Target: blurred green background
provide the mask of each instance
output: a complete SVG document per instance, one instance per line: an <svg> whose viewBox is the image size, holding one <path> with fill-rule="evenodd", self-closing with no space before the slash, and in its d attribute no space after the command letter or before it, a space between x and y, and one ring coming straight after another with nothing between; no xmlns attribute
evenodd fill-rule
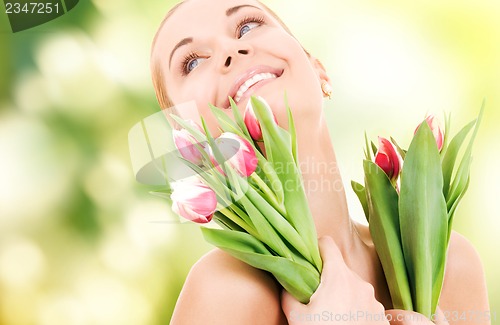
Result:
<svg viewBox="0 0 500 325"><path fill-rule="evenodd" d="M12 34L3 7L0 19L0 324L17 325L107 325L168 324L177 297L190 267L210 246L204 243L197 226L164 222L172 219L166 202L149 194L150 187L136 183L130 164L127 139L128 130L140 120L158 111L149 73L149 51L152 38L163 16L176 1L85 0L63 17L33 29ZM500 191L499 147L500 129L500 2L493 0L396 1L338 0L296 1L270 0L264 2L277 11L307 49L323 61L333 81L334 96L325 106L345 184L362 179L363 135L365 130L373 140L378 135L396 137L402 145L407 146L416 124L428 113L452 113L453 132L477 115L483 98L487 100L485 116L475 146L471 186L455 218L455 229L470 239L482 257L487 278L492 312L500 312L500 293L498 252L500 225L497 202ZM363 221L362 212L354 195L347 189L353 219Z"/></svg>

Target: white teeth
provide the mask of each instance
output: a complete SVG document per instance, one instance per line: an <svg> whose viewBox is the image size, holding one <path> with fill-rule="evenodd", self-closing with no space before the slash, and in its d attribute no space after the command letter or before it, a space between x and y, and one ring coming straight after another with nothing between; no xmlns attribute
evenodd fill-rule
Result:
<svg viewBox="0 0 500 325"><path fill-rule="evenodd" d="M272 73L261 73L255 75L242 84L236 93L236 94L234 99L236 103L240 101L246 91L251 87L257 83L263 80L270 79L274 79L278 76Z"/></svg>

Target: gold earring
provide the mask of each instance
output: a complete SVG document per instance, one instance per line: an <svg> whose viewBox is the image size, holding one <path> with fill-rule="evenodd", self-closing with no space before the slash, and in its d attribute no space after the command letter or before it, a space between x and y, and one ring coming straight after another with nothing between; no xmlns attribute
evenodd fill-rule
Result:
<svg viewBox="0 0 500 325"><path fill-rule="evenodd" d="M323 81L321 85L321 88L324 95L330 99L331 99L331 97L333 90L329 83L325 81Z"/></svg>

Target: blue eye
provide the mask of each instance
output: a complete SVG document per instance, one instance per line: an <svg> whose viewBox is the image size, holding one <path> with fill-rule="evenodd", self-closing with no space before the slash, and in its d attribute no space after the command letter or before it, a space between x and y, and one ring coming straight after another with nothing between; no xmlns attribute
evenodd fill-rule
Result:
<svg viewBox="0 0 500 325"><path fill-rule="evenodd" d="M245 24L240 30L239 36L241 37L247 33L253 28L256 26L250 26L252 25L256 25L256 23L251 23L253 24Z"/></svg>
<svg viewBox="0 0 500 325"><path fill-rule="evenodd" d="M206 60L206 58L202 58L196 53L192 52L187 55L184 59L181 66L181 71L183 75L187 75L191 72L198 67L203 60Z"/></svg>
<svg viewBox="0 0 500 325"><path fill-rule="evenodd" d="M186 67L187 71L190 72L196 68L199 64L198 59L193 59L189 61Z"/></svg>
<svg viewBox="0 0 500 325"><path fill-rule="evenodd" d="M237 37L240 38L242 37L253 29L260 26L264 23L264 18L260 17L255 18L253 17L247 17L239 23L237 31Z"/></svg>

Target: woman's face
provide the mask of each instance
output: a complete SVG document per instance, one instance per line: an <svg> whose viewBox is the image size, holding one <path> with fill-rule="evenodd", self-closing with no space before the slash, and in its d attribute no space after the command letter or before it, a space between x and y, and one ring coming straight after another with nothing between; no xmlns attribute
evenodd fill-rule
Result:
<svg viewBox="0 0 500 325"><path fill-rule="evenodd" d="M271 105L280 125L286 126L287 117L284 102L285 90L298 128L303 123L314 123L307 126L315 127L319 120L322 102L321 79L325 79L324 71L307 55L298 41L287 32L278 21L263 8L257 1L247 0L189 0L178 7L166 21L159 32L153 52L153 58L160 66L170 99L176 106L195 100L199 114L203 116L212 131L216 130L215 121L209 110L208 103L224 109L229 107L228 95L235 100L240 110L244 110L251 95L261 96ZM183 116L182 108L179 106L179 114Z"/></svg>

